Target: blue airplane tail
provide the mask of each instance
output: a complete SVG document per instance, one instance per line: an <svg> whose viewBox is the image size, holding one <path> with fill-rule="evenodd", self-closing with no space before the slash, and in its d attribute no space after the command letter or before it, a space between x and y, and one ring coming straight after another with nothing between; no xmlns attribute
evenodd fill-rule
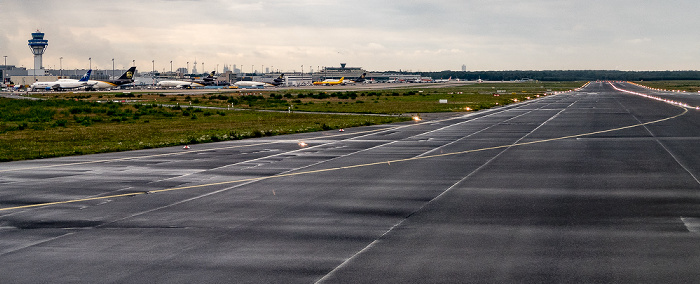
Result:
<svg viewBox="0 0 700 284"><path fill-rule="evenodd" d="M92 70L91 68L90 70L88 70L85 74L79 81L82 82L87 82L89 80Z"/></svg>

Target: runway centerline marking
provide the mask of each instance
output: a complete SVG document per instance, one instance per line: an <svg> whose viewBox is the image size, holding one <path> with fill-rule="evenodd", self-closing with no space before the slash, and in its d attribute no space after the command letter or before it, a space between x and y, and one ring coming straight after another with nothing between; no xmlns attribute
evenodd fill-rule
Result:
<svg viewBox="0 0 700 284"><path fill-rule="evenodd" d="M419 160L466 154L485 151L512 147L529 145L587 136L618 131L657 123L677 118L688 113L688 109L681 107L683 111L676 115L669 117L648 122L610 129L561 137L504 145L440 154L376 162L324 169L282 174L263 177L258 177L205 184L171 188L150 191L95 197L43 203L4 208L0 208L0 212L5 211L30 208L73 203L97 200L124 197L131 197L141 195L208 187L213 186L264 180L278 178L310 174L334 171L357 168ZM380 129L384 131L390 129Z"/></svg>

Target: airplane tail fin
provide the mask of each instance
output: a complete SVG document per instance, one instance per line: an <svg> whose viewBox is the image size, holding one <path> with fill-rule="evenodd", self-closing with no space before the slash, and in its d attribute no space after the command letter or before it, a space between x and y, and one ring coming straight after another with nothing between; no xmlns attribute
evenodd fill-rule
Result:
<svg viewBox="0 0 700 284"><path fill-rule="evenodd" d="M118 78L120 80L133 80L134 72L135 74L136 67L130 67L127 71Z"/></svg>
<svg viewBox="0 0 700 284"><path fill-rule="evenodd" d="M91 69L87 71L84 75L79 81L81 82L85 82L89 81L90 75L91 75L92 69Z"/></svg>
<svg viewBox="0 0 700 284"><path fill-rule="evenodd" d="M205 77L204 77L201 79L208 82L209 81L214 81L215 77L214 76L216 71L213 71Z"/></svg>
<svg viewBox="0 0 700 284"><path fill-rule="evenodd" d="M271 85L276 86L280 85L285 82L284 75L285 74L280 74L280 76L272 80L274 81L271 84Z"/></svg>

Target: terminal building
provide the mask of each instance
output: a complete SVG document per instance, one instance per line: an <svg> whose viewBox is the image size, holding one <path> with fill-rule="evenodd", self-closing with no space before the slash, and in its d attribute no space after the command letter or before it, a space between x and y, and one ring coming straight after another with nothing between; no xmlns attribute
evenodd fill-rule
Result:
<svg viewBox="0 0 700 284"><path fill-rule="evenodd" d="M338 79L343 78L349 79L356 78L360 77L363 73L369 73L360 67L346 67L346 63L340 63L341 67L325 67L317 72L312 76L315 81L322 81L328 79Z"/></svg>
<svg viewBox="0 0 700 284"><path fill-rule="evenodd" d="M380 82L411 82L418 81L422 79L419 74L408 74L400 72L370 72L360 67L346 67L346 63L341 63L339 67L325 67L312 75L314 81L322 81L326 79L339 79L344 77L345 79L352 80L358 78L363 74L366 74L366 79L371 81Z"/></svg>

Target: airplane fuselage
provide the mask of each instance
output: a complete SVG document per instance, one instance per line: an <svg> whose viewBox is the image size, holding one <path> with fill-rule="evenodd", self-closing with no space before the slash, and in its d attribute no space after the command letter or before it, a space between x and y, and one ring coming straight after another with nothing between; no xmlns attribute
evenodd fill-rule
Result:
<svg viewBox="0 0 700 284"><path fill-rule="evenodd" d="M70 79L61 79L51 82L36 82L30 85L31 90L42 89L51 90L49 89L58 90L72 89L79 88L89 86L92 84L88 81L81 81Z"/></svg>
<svg viewBox="0 0 700 284"><path fill-rule="evenodd" d="M344 77L338 80L329 80L329 79L322 81L313 82L313 85L325 85L329 86L332 85L337 85L344 84Z"/></svg>
<svg viewBox="0 0 700 284"><path fill-rule="evenodd" d="M157 86L161 87L176 88L187 88L204 87L204 85L202 84L190 81L168 80L170 81L161 81L157 83Z"/></svg>
<svg viewBox="0 0 700 284"><path fill-rule="evenodd" d="M31 90L41 89L50 90L59 90L72 89L90 86L89 79L92 70L88 70L84 76L80 80L70 79L60 79L56 81L50 82L35 82L29 86Z"/></svg>
<svg viewBox="0 0 700 284"><path fill-rule="evenodd" d="M273 86L272 84L264 83L266 82L248 81L239 81L233 84L236 86L240 88L263 88L267 86Z"/></svg>

